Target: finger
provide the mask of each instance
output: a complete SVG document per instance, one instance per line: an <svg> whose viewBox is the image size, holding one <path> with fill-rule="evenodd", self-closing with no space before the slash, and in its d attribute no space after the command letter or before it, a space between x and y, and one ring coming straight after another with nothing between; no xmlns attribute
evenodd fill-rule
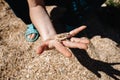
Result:
<svg viewBox="0 0 120 80"><path fill-rule="evenodd" d="M47 47L47 42L45 42L41 44L37 49L36 53L41 54L48 46Z"/></svg>
<svg viewBox="0 0 120 80"><path fill-rule="evenodd" d="M75 42L67 41L63 41L63 43L66 47L73 48L85 49L85 51L88 47L86 46L88 45L80 42Z"/></svg>
<svg viewBox="0 0 120 80"><path fill-rule="evenodd" d="M87 27L85 26L81 26L69 32L71 36L75 36L77 34L81 31L85 29Z"/></svg>
<svg viewBox="0 0 120 80"><path fill-rule="evenodd" d="M67 57L71 57L72 55L72 53L66 48L68 47L63 46L63 44L55 40L54 39L54 43L53 41L52 43L56 49L60 52L65 56Z"/></svg>
<svg viewBox="0 0 120 80"><path fill-rule="evenodd" d="M70 41L75 42L79 42L83 43L88 44L90 43L89 39L85 38L86 37L78 38L72 37L70 40Z"/></svg>

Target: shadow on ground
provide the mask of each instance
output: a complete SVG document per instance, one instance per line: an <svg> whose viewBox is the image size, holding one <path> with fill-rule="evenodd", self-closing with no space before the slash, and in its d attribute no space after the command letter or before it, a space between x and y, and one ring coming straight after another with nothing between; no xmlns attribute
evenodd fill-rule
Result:
<svg viewBox="0 0 120 80"><path fill-rule="evenodd" d="M77 49L74 49L72 50L74 54L80 63L81 64L85 67L90 71L96 75L97 77L101 78L101 73L100 75L99 71L103 72L109 76L116 80L118 80L120 79L115 76L120 76L120 71L116 69L115 70L112 66L120 64L120 63L109 63L97 60L93 59L88 55L86 51Z"/></svg>

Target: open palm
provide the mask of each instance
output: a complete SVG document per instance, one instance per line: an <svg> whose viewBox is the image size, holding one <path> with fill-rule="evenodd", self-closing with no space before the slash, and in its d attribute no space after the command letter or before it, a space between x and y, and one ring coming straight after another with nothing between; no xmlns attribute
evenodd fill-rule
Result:
<svg viewBox="0 0 120 80"><path fill-rule="evenodd" d="M66 35L62 37L62 36L58 34L59 35L54 36L54 38L41 42L43 43L38 47L37 52L37 53L41 54L43 51L53 48L55 48L65 56L67 57L71 57L72 55L71 51L67 48L76 48L83 49L87 49L87 45L89 44L89 40L88 39L84 37L80 38L72 37L74 36L80 32L81 31L85 29L86 27L87 26L82 26L80 27L79 27L67 33L65 33ZM69 41L68 39L69 37Z"/></svg>

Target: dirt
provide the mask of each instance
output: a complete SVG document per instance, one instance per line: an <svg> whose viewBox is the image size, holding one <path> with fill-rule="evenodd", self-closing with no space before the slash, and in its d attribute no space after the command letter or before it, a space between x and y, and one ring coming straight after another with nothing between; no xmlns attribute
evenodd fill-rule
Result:
<svg viewBox="0 0 120 80"><path fill-rule="evenodd" d="M101 25L96 25L98 22L95 23L94 20L100 18L91 16L95 19L92 19L90 17L89 21L86 21L86 24L89 26L91 23L93 27L89 27L86 31L86 35L90 38L91 43L87 51L75 49L72 49L73 53L73 55L71 58L67 58L62 55L62 54L55 50L46 51L42 54L40 55L36 54L36 49L41 43L41 39L39 38L36 42L32 43L26 41L24 37L24 33L26 29L26 25L18 18L15 16L13 12L6 3L2 0L0 0L0 55L0 80L120 80L120 55L119 40L120 42L119 32L116 27L114 31L112 27L100 28ZM103 24L102 25L102 26L107 26L109 25Z"/></svg>

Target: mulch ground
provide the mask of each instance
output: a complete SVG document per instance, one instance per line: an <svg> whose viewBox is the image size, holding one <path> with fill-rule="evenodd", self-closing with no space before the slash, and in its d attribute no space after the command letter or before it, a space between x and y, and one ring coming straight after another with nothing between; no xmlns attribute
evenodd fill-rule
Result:
<svg viewBox="0 0 120 80"><path fill-rule="evenodd" d="M80 50L76 49L72 49L73 53L73 55L71 58L67 58L62 55L62 54L55 50L46 51L42 54L40 55L36 54L35 50L41 43L40 37L35 43L30 43L26 41L24 37L24 33L26 28L26 25L18 18L17 18L7 4L2 0L0 0L0 51L0 80L120 80L120 50L119 46L120 38L119 34L120 35L119 31L117 27L109 27L110 25L115 26L119 25L119 21L116 21L115 25L111 23L107 24L105 19L103 20L104 16L100 15L105 15L105 17L109 17L106 14L101 12L101 14L95 16L91 15L92 16L87 16L85 17L89 19L85 21L87 26L88 24L88 27L85 32L86 35L90 38L91 42L87 51ZM108 15L113 15L111 11ZM111 8L110 8L106 10L111 10ZM111 18L114 19L115 22L115 18Z"/></svg>

